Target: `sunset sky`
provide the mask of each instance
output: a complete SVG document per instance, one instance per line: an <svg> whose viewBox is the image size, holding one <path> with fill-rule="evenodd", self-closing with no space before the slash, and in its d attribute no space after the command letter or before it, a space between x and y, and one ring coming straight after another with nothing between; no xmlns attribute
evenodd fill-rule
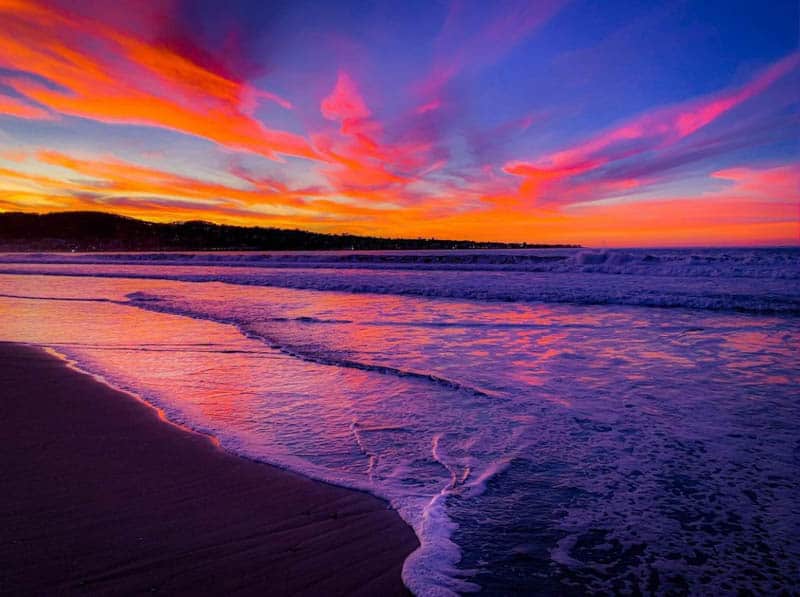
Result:
<svg viewBox="0 0 800 597"><path fill-rule="evenodd" d="M391 236L576 243L599 246L798 244L800 210L800 62L797 0L611 1L607 0L334 2L84 0L40 3L23 0L0 0L0 211L103 210L158 221L197 220Z"/></svg>

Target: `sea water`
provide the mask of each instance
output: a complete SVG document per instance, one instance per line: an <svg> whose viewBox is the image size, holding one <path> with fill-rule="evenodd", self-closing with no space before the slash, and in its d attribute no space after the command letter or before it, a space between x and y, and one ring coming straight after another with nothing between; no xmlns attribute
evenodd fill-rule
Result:
<svg viewBox="0 0 800 597"><path fill-rule="evenodd" d="M619 592L720 594L741 590L768 593L795 586L800 570L800 249L688 249L680 250L540 250L518 251L128 254L0 254L0 338L49 347L82 368L163 408L170 418L217 437L226 449L320 479L371 492L386 499L416 531L422 546L404 562L403 581L420 596L469 592L547 594Z"/></svg>

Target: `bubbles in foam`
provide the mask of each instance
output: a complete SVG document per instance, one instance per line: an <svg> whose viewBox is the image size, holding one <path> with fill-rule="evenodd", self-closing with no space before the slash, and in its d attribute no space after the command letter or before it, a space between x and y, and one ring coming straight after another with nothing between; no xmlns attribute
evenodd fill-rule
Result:
<svg viewBox="0 0 800 597"><path fill-rule="evenodd" d="M322 479L385 496L418 533L423 545L404 565L404 581L418 594L451 594L480 588L492 594L536 589L548 594L572 590L728 592L732 586L763 593L797 576L798 546L798 416L793 391L798 385L796 282L783 252L570 252L551 262L473 255L440 263L364 259L358 267L334 257L302 257L327 265L300 270L240 265L256 258L219 255L215 266L198 265L207 257L186 256L185 261L134 266L118 263L53 265L51 275L63 270L82 278L49 277L42 295L42 264L27 264L25 276L0 276L1 291L15 316L3 329L42 343L63 334L62 349L89 369L163 407L175 420L215 434L226 448ZM703 308L693 311L626 308L644 304ZM741 307L746 315L708 309L709 305ZM75 309L74 298L92 297L87 309ZM760 312L790 314L762 318ZM281 288L304 284L313 290ZM227 283L185 283L219 279Z"/></svg>

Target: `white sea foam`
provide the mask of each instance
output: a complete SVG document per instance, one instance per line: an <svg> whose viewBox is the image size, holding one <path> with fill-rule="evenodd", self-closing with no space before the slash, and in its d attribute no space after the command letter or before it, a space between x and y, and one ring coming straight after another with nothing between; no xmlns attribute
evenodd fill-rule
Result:
<svg viewBox="0 0 800 597"><path fill-rule="evenodd" d="M437 263L428 255L371 256L331 255L235 256L225 255L78 257L96 264L45 256L0 266L0 337L53 346L89 370L161 407L174 421L215 435L227 449L326 481L371 492L388 500L419 535L421 546L404 564L403 580L418 595L447 595L481 588L491 594L536 587L543 593L567 592L577 586L596 592L636 592L657 582L661 591L723 593L735 587L762 593L797 575L800 558L800 486L800 413L797 408L800 329L796 250L678 251L566 251L537 263L533 257L464 254L459 263ZM281 259L282 267L251 266L257 260ZM521 271L541 265L551 271ZM629 306L673 306L673 310Z"/></svg>
<svg viewBox="0 0 800 597"><path fill-rule="evenodd" d="M231 284L280 287L353 293L368 293L486 301L624 305L666 308L684 308L757 313L800 314L800 249L686 249L682 250L569 250L498 252L315 253L229 254L166 254L0 255L0 273L45 274L165 279L195 282L217 281Z"/></svg>
<svg viewBox="0 0 800 597"><path fill-rule="evenodd" d="M509 250L399 251L238 253L91 253L87 254L39 253L35 254L17 253L0 254L0 263L79 264L155 265L277 268L389 269L484 271L521 271L559 273L600 273L680 277L739 277L800 279L798 248L748 249L557 249Z"/></svg>

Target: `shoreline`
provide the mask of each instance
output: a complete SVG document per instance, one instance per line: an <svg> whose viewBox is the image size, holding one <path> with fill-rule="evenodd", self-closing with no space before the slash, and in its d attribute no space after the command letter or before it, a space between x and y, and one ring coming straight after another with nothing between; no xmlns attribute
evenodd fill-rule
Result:
<svg viewBox="0 0 800 597"><path fill-rule="evenodd" d="M0 590L4 593L130 593L150 591L173 593L364 594L409 595L400 578L403 561L419 545L414 533L385 502L366 493L330 485L225 452L210 438L164 420L159 410L136 397L111 388L38 347L0 342L0 424L5 445L0 455L0 472L7 481L0 501Z"/></svg>

